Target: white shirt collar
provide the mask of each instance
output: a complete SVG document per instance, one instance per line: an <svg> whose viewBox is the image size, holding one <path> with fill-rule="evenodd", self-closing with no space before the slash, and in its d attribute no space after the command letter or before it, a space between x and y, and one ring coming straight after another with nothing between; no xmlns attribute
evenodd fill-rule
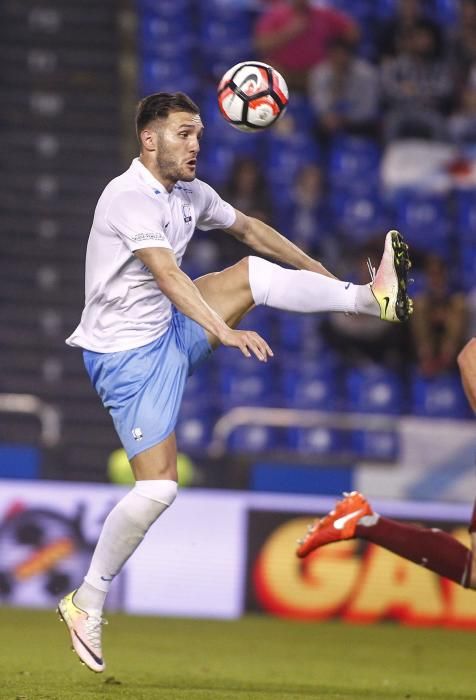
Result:
<svg viewBox="0 0 476 700"><path fill-rule="evenodd" d="M152 174L143 164L138 157L137 157L132 160L131 168L139 177L153 187L154 191L157 193L166 194L170 194L163 184L155 178Z"/></svg>

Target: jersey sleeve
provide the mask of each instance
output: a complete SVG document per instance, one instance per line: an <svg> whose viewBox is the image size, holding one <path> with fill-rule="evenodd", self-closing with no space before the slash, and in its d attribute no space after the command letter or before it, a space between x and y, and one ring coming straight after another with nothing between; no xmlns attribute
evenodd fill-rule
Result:
<svg viewBox="0 0 476 700"><path fill-rule="evenodd" d="M196 192L198 201L196 202L197 212L196 227L205 231L207 230L230 227L235 221L236 215L234 208L222 199L214 189L207 184L201 181L196 181L198 186Z"/></svg>
<svg viewBox="0 0 476 700"><path fill-rule="evenodd" d="M107 224L112 231L119 236L131 252L142 248L157 247L173 249L166 235L166 229L169 223L166 219L166 213L161 211L160 207L147 196L138 191L125 191L118 194L111 202L106 217Z"/></svg>

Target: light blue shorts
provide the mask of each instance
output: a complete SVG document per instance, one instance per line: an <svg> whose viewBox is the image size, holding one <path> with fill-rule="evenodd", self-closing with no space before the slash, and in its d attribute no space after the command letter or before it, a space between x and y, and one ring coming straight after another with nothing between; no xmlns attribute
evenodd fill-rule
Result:
<svg viewBox="0 0 476 700"><path fill-rule="evenodd" d="M195 368L211 354L212 350L203 328L198 324L175 309L167 332L156 340L144 346L129 350L110 353L98 353L85 350L83 354L87 372L104 405L110 412L116 429L129 459L162 441L174 431L187 377L192 374Z"/></svg>

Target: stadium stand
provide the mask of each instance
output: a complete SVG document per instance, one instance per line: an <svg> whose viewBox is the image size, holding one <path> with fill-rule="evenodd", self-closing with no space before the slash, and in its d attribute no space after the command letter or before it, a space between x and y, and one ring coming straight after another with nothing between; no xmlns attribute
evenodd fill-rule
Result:
<svg viewBox="0 0 476 700"><path fill-rule="evenodd" d="M419 279L419 257L429 250L443 256L469 295L476 285L476 195L471 181L435 193L430 186L385 192L380 174L384 144L378 132L373 138L340 133L324 144L318 140L314 115L305 93L292 94L287 113L276 128L262 135L245 135L229 127L216 108L216 81L235 62L253 57L253 26L264 5L253 1L138 0L134 2L51 0L44 4L29 0L19 3L7 0L0 10L0 56L2 64L0 153L7 178L0 192L0 221L4 263L0 285L0 321L2 326L0 394L33 394L57 410L61 420L61 442L43 451L42 476L92 480L105 478L107 455L118 445L111 423L86 379L80 353L64 346L64 339L77 323L83 300L83 261L93 209L100 189L127 164L121 158L121 101L119 15L122 5L137 13L137 96L160 90L184 90L200 103L206 127L198 175L223 192L237 155L254 158L261 166L271 195L273 224L293 227L288 193L295 185L297 174L306 163L318 166L324 174L330 221L325 223L341 257L347 252L364 257L362 246L391 227L401 228L417 256L415 278ZM254 327L273 342L277 361L264 369L218 351L215 363L190 379L177 432L184 449L201 453L207 450L215 420L225 411L242 404L305 409L464 418L469 415L456 380L446 375L430 380L415 373L399 377L375 364L344 372L317 319L257 310L252 317ZM278 445L305 455L340 453L385 460L394 458L399 450L395 434L388 430L343 432L334 427L293 427L286 431L259 425L239 427L228 439L231 452L254 452ZM378 34L383 23L395 16L397 0L334 0L333 5L353 16L363 30L358 52L378 65ZM31 415L13 416L5 412L0 423L0 441L40 446L38 420ZM430 0L424 4L427 15L449 33L459 21L457 0ZM188 269L201 275L207 271L206 257Z"/></svg>

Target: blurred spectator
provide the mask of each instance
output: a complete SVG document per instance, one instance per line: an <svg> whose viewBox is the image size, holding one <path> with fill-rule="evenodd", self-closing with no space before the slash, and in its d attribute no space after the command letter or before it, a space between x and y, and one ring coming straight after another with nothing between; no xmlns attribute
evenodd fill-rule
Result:
<svg viewBox="0 0 476 700"><path fill-rule="evenodd" d="M456 368L456 358L467 337L468 323L468 312L464 294L452 289L449 281L447 268L442 259L435 255L429 255L425 261L424 266L424 281L425 285L423 291L414 297L414 312L411 318L411 327L417 360L421 373L428 377L432 377L449 369Z"/></svg>
<svg viewBox="0 0 476 700"><path fill-rule="evenodd" d="M244 213L250 216L256 217L270 224L271 214L271 206L264 175L256 160L250 157L241 157L236 159L231 171L231 176L224 188L223 192L223 196L225 200Z"/></svg>
<svg viewBox="0 0 476 700"><path fill-rule="evenodd" d="M336 38L329 43L327 59L310 71L309 82L309 97L318 119L319 130L325 137L338 132L344 132L361 135L373 135L376 129L379 107L379 78L377 69L364 59L355 56L355 44L344 38Z"/></svg>
<svg viewBox="0 0 476 700"><path fill-rule="evenodd" d="M459 0L459 13L458 22L455 28L450 32L449 39L449 54L452 64L457 88L459 89L466 84L473 64L476 63L476 0Z"/></svg>
<svg viewBox="0 0 476 700"><path fill-rule="evenodd" d="M325 195L322 172L318 165L308 164L302 167L297 175L294 187L290 192L290 213L286 232L293 241L307 252L322 258L326 265L332 267L338 255L337 244L331 232L330 213Z"/></svg>
<svg viewBox="0 0 476 700"><path fill-rule="evenodd" d="M473 68L468 82L462 91L459 106L452 115L449 122L449 131L452 139L456 144L472 143L476 143L476 68Z"/></svg>
<svg viewBox="0 0 476 700"><path fill-rule="evenodd" d="M270 6L258 20L255 31L255 47L264 61L272 65L283 74L288 83L289 88L302 91L306 90L309 70L323 60L327 54L327 45L330 40L337 37L345 37L352 41L357 41L359 34L357 27L347 15L327 7L315 7L310 0L289 0L285 2L278 2Z"/></svg>
<svg viewBox="0 0 476 700"><path fill-rule="evenodd" d="M237 157L231 170L231 176L220 193L226 201L247 215L257 217L267 223L271 223L271 203L265 178L259 164L252 157ZM223 265L233 265L239 258L249 254L249 248L230 235L224 239L220 252Z"/></svg>
<svg viewBox="0 0 476 700"><path fill-rule="evenodd" d="M395 16L383 23L377 33L377 47L378 55L383 59L395 56L408 49L408 39L415 26L420 20L424 20L425 16L421 0L399 0L396 8L396 12Z"/></svg>
<svg viewBox="0 0 476 700"><path fill-rule="evenodd" d="M399 138L420 138L438 140L444 140L447 135L446 122L443 115L447 114L452 104L453 90L452 74L449 63L444 57L441 33L432 24L421 19L409 33L406 50L401 52L394 58L387 61L382 67L382 85L388 111L385 120L385 129L387 141Z"/></svg>

